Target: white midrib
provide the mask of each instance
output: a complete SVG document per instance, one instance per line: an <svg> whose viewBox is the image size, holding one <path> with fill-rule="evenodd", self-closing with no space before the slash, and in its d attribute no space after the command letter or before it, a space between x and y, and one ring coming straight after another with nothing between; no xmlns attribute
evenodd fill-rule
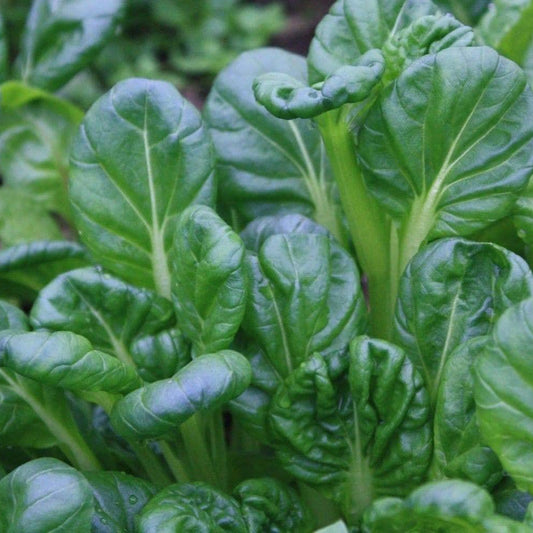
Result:
<svg viewBox="0 0 533 533"><path fill-rule="evenodd" d="M150 197L151 215L152 222L150 235L152 252L151 257L154 282L157 292L161 295L167 298L171 297L170 276L164 244L164 236L161 228L158 223L157 200L154 181L147 126L147 105L145 101L145 109L143 131L143 139Z"/></svg>

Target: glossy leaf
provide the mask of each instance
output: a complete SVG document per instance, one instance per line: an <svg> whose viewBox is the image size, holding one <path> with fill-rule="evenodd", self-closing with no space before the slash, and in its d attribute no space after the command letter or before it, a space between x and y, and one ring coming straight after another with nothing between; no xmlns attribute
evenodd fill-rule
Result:
<svg viewBox="0 0 533 533"><path fill-rule="evenodd" d="M129 347L137 337L157 334L173 325L175 320L171 303L153 292L130 285L96 268L90 267L69 271L57 277L39 293L31 312L31 321L34 329L43 328L54 331L70 331L86 337L96 349L114 353L122 362L135 366Z"/></svg>
<svg viewBox="0 0 533 533"><path fill-rule="evenodd" d="M321 83L310 86L288 75L276 72L260 75L254 82L253 86L255 98L272 114L282 119L311 118L333 109L336 109L347 103L356 103L361 102L369 96L379 83L385 69L385 62L381 53L377 50L371 50L360 57L355 65L344 65L332 73Z"/></svg>
<svg viewBox="0 0 533 533"><path fill-rule="evenodd" d="M19 374L46 384L74 390L90 391L127 392L139 386L140 382L135 370L108 354L94 350L90 342L83 337L67 331L49 333L45 332L32 332L13 335L7 343L4 364Z"/></svg>
<svg viewBox="0 0 533 533"><path fill-rule="evenodd" d="M130 283L156 289L163 296L170 297L170 275L167 255L173 241L176 216L192 203L213 203L213 160L212 145L198 113L169 83L137 79L129 79L118 84L96 102L86 115L71 152L71 166L70 197L81 238L101 264Z"/></svg>
<svg viewBox="0 0 533 533"><path fill-rule="evenodd" d="M527 182L533 162L533 127L522 118L533 112L533 96L523 73L517 66L486 47L451 48L415 61L382 95L369 114L359 138L359 153L368 189L390 216L401 222L400 236L404 260L411 256L426 239L456 234L466 235L481 229L509 214L515 201Z"/></svg>
<svg viewBox="0 0 533 533"><path fill-rule="evenodd" d="M491 339L477 361L475 395L477 414L483 437L498 456L504 468L511 476L521 490L533 492L533 455L531 451L531 443L533 439L533 386L531 380L531 367L530 348L533 341L533 299L529 298L505 312L498 321L492 333Z"/></svg>
<svg viewBox="0 0 533 533"><path fill-rule="evenodd" d="M20 74L23 80L29 84L45 89L53 91L61 87L78 72L88 65L113 35L121 16L125 4L123 0L110 0L96 4L88 0L35 0L28 16L22 37L20 54L17 61Z"/></svg>
<svg viewBox="0 0 533 533"><path fill-rule="evenodd" d="M305 533L311 531L312 519L309 511L302 503L296 491L273 478L261 478L259 479L249 479L239 484L233 491L233 496L240 503L241 511L249 531L263 531L273 533L288 531L296 533Z"/></svg>
<svg viewBox="0 0 533 533"><path fill-rule="evenodd" d="M24 312L17 307L7 302L0 300L0 332L3 330L10 330L29 331L29 324L28 319Z"/></svg>
<svg viewBox="0 0 533 533"><path fill-rule="evenodd" d="M89 261L86 250L77 243L66 241L37 241L29 243L23 243L0 251L0 296L19 298L26 300L33 300L40 289L61 273L72 269L87 265Z"/></svg>
<svg viewBox="0 0 533 533"><path fill-rule="evenodd" d="M217 152L217 172L220 198L226 208L246 222L260 216L295 212L311 216L338 235L342 234L329 167L318 130L304 120L286 121L274 117L255 100L252 88L253 81L258 76L272 72L289 75L301 83L307 83L305 58L279 50L267 48L244 53L217 77L207 100L204 112Z"/></svg>
<svg viewBox="0 0 533 533"><path fill-rule="evenodd" d="M247 533L248 530L244 521L238 504L234 499L204 483L197 482L170 486L159 493L146 505L137 518L137 532L142 533L173 533L177 531L185 533L219 533L227 531L234 533Z"/></svg>
<svg viewBox="0 0 533 533"><path fill-rule="evenodd" d="M192 342L194 354L212 353L229 347L240 325L244 314L247 284L243 268L244 246L238 235L218 217L214 211L204 206L194 206L185 211L181 216L177 226L174 247L171 253L172 291L179 325L183 332Z"/></svg>
<svg viewBox="0 0 533 533"><path fill-rule="evenodd" d="M409 25L412 21L426 15L431 15L437 12L436 7L428 0L373 0L369 2L365 0L338 0L333 5L330 11L322 20L316 29L315 36L311 44L308 57L309 79L311 85L322 81L344 65L351 65L367 52L373 49L380 49L395 33Z"/></svg>
<svg viewBox="0 0 533 533"><path fill-rule="evenodd" d="M524 491L520 491L512 481L510 477L507 477L496 489L493 493L496 509L498 513L518 521L524 521L529 506L533 500L533 495Z"/></svg>
<svg viewBox="0 0 533 533"><path fill-rule="evenodd" d="M528 266L521 258L496 245L472 242L462 239L451 238L438 241L426 247L416 255L408 266L401 280L395 318L394 335L395 342L404 348L423 377L434 405L443 374L450 355L454 349L471 338L488 334L498 318L509 306L519 302L533 293L533 278Z"/></svg>
<svg viewBox="0 0 533 533"><path fill-rule="evenodd" d="M73 531L84 533L89 533L93 508L93 500L89 484L80 472L60 461L52 458L42 458L28 462L0 480L0 530L6 533L22 532L27 533L39 533L49 531L69 533Z"/></svg>
<svg viewBox="0 0 533 533"><path fill-rule="evenodd" d="M527 533L528 527L495 514L494 505L488 492L472 483L456 480L449 480L424 484L403 501L391 498L379 500L364 514L363 532L390 533L410 531L422 531L430 533L456 533L460 532L491 533L497 531L503 533Z"/></svg>
<svg viewBox="0 0 533 533"><path fill-rule="evenodd" d="M450 355L443 371L436 404L434 420L434 461L432 473L435 478L442 474L446 477L463 479L473 482L490 490L501 480L503 473L501 465L495 454L485 443L481 436L475 413L474 386L474 365L477 358L482 352L487 342L487 337L476 337L458 346Z"/></svg>
<svg viewBox="0 0 533 533"><path fill-rule="evenodd" d="M197 412L211 411L223 405L243 392L250 383L251 374L250 365L241 354L228 350L199 356L184 367L171 378L147 385L129 394L116 403L111 414L111 423L116 432L123 437L137 439L162 436L170 432Z"/></svg>
<svg viewBox="0 0 533 533"><path fill-rule="evenodd" d="M153 485L145 480L128 475L121 472L105 472L84 472L84 476L90 484L96 502L91 527L91 533L116 533L124 531L134 531L135 525L135 517L157 491Z"/></svg>
<svg viewBox="0 0 533 533"><path fill-rule="evenodd" d="M350 344L350 356L343 359L344 367L334 368L320 354L315 354L291 374L275 395L270 412L271 422L278 440L276 444L279 458L285 468L299 479L316 487L339 504L348 523L357 523L366 507L378 496L404 494L423 480L431 455L431 437L429 400L421 379L402 350L388 343L359 336Z"/></svg>

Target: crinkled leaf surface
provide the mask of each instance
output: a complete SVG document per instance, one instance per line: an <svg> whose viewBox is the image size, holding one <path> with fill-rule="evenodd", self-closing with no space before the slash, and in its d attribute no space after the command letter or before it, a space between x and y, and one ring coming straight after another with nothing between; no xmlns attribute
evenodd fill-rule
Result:
<svg viewBox="0 0 533 533"><path fill-rule="evenodd" d="M458 480L448 480L424 484L404 500L390 498L379 500L364 514L363 531L377 533L389 533L410 531L434 533L490 533L498 531L504 533L527 533L530 529L526 526L495 514L494 505L488 492L472 483Z"/></svg>
<svg viewBox="0 0 533 533"><path fill-rule="evenodd" d="M21 48L17 63L19 73L23 80L29 84L52 91L58 89L91 61L113 35L121 16L125 4L124 0L108 0L96 3L89 0L35 0L32 5L21 40Z"/></svg>
<svg viewBox="0 0 533 533"><path fill-rule="evenodd" d="M450 238L437 241L421 250L409 264L401 280L396 310L393 338L396 343L404 348L423 377L434 405L445 367L451 352L459 345L471 338L488 334L498 318L509 306L519 302L533 293L533 278L528 266L520 257L496 245L472 242L462 239Z"/></svg>
<svg viewBox="0 0 533 533"><path fill-rule="evenodd" d="M80 472L60 461L52 458L41 458L28 462L0 480L0 531L7 533L41 533L48 531L69 533L74 532L87 533L91 531L91 518L93 511L93 499L89 484Z"/></svg>
<svg viewBox="0 0 533 533"><path fill-rule="evenodd" d="M130 345L137 337L152 336L161 332L174 325L175 320L172 305L169 301L149 290L135 287L94 267L88 267L67 272L57 277L39 293L31 312L31 321L34 328L43 328L54 331L70 331L86 337L95 348L113 353L125 363L133 365Z"/></svg>
<svg viewBox="0 0 533 533"><path fill-rule="evenodd" d="M217 172L220 198L227 208L235 212L246 222L259 216L295 212L314 217L334 232L339 225L329 167L319 132L310 122L301 120L287 121L274 117L262 106L256 102L252 89L253 81L257 76L271 72L275 72L290 76L302 84L307 82L306 67L304 58L278 49L266 48L244 53L216 78L204 110L204 116L209 126L217 153Z"/></svg>
<svg viewBox="0 0 533 533"><path fill-rule="evenodd" d="M402 247L412 255L426 238L457 234L464 235L474 232L507 215L530 176L533 163L533 125L522 118L533 113L533 94L528 86L523 72L513 63L486 47L451 48L415 61L395 82L384 91L369 113L359 139L359 156L364 169L367 187L384 209L402 224L401 233Z"/></svg>
<svg viewBox="0 0 533 533"><path fill-rule="evenodd" d="M236 351L224 350L217 353L199 356L184 367L171 378L147 385L129 394L116 403L111 414L111 423L116 432L123 437L140 439L165 435L196 413L213 410L223 405L243 392L250 383L251 375L250 363Z"/></svg>
<svg viewBox="0 0 533 533"><path fill-rule="evenodd" d="M167 255L173 241L176 216L192 203L212 203L214 194L213 181L213 155L211 142L198 112L169 83L139 79L131 79L119 83L95 103L85 117L71 151L71 166L70 197L81 238L101 264L130 283L156 289L162 295L170 298L170 275Z"/></svg>
<svg viewBox="0 0 533 533"><path fill-rule="evenodd" d="M316 487L339 504L346 519L351 523L357 523L366 507L378 496L405 494L423 479L431 458L431 437L429 399L421 379L403 350L389 343L358 336L351 344L349 357L345 357L337 369L319 354L315 354L296 369L278 389L270 409L270 418L277 438L276 447L279 458L286 469L298 478Z"/></svg>
<svg viewBox="0 0 533 533"><path fill-rule="evenodd" d="M533 393L531 348L533 341L533 299L529 298L506 311L497 322L489 342L477 361L475 397L477 408L477 414L483 437L495 452L506 470L512 477L520 489L533 492L533 454L531 444L533 440Z"/></svg>
<svg viewBox="0 0 533 533"><path fill-rule="evenodd" d="M296 533L305 533L311 531L312 520L309 510L304 506L295 490L273 478L261 478L259 479L249 479L239 484L233 491L233 496L240 503L241 511L249 531L263 531L273 533L288 531Z"/></svg>
<svg viewBox="0 0 533 533"><path fill-rule="evenodd" d="M221 533L225 532L238 533L248 533L248 529L242 517L238 503L232 498L204 483L197 482L170 486L159 493L146 505L137 518L137 530L141 533L174 533L178 531L185 533Z"/></svg>
<svg viewBox="0 0 533 533"><path fill-rule="evenodd" d="M38 331L13 335L6 344L4 362L5 366L24 376L34 379L41 383L69 389L87 391L128 392L138 387L141 383L134 369L108 354L94 350L90 342L83 337L67 331L51 332Z"/></svg>
<svg viewBox="0 0 533 533"><path fill-rule="evenodd" d="M43 287L58 275L66 271L88 265L89 259L86 250L78 244L70 241L36 241L29 243L25 243L0 250L0 296L20 298L24 300L32 300Z"/></svg>
<svg viewBox="0 0 533 533"><path fill-rule="evenodd" d="M135 517L158 490L148 481L119 472L84 472L84 476L90 484L96 502L91 527L91 533L115 533L135 530Z"/></svg>
<svg viewBox="0 0 533 533"><path fill-rule="evenodd" d="M501 465L495 454L485 443L481 436L475 413L476 409L474 397L474 365L477 357L483 350L487 342L487 336L474 338L458 346L450 355L444 368L437 398L434 420L434 463L432 469L433 476L437 476L439 472L449 478L458 478L470 481L491 490L501 480L503 473Z"/></svg>
<svg viewBox="0 0 533 533"><path fill-rule="evenodd" d="M244 314L247 286L243 265L244 247L242 240L213 210L205 206L192 206L181 215L177 226L174 247L171 252L172 291L179 325L183 332L192 342L194 354L212 353L229 347L240 325Z"/></svg>

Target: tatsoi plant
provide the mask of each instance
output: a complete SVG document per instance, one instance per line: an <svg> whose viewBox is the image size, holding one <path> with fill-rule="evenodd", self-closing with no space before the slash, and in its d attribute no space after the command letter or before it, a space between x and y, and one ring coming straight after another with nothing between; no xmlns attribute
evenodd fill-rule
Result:
<svg viewBox="0 0 533 533"><path fill-rule="evenodd" d="M495 4L474 30L425 0L338 0L318 27L307 59L268 48L245 53L218 76L202 115L167 82L133 78L119 83L90 108L69 143L67 218L77 230L82 245L49 240L18 244L0 251L0 460L0 533L137 531L143 533L183 531L280 532L345 531L525 532L533 530L533 430L533 275L526 259L533 236L530 178L533 172L533 95L522 67L486 44L494 45L523 65L529 53L523 36L512 49L514 29L526 27L533 15L532 3ZM16 185L16 154L28 149L28 129L16 144L16 129L7 128L0 140L0 168ZM35 102L68 105L40 89L9 81L1 87L2 96L39 95ZM55 180L41 181L31 173L52 213L50 190L63 191ZM508 21L498 34L486 32L499 16ZM65 82L72 68L56 78Z"/></svg>

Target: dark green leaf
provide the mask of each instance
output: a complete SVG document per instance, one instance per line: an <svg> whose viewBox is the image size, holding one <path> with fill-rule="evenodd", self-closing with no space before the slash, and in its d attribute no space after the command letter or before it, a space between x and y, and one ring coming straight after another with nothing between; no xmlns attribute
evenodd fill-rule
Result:
<svg viewBox="0 0 533 533"><path fill-rule="evenodd" d="M88 65L113 35L122 13L125 2L121 0L111 0L95 3L90 0L35 0L29 13L21 40L21 48L17 63L18 70L23 80L29 84L52 91L57 89L63 85L78 72Z"/></svg>
<svg viewBox="0 0 533 533"><path fill-rule="evenodd" d="M44 332L33 332L14 335L6 343L4 365L22 375L46 384L74 390L89 391L103 391L114 393L131 391L141 384L135 370L108 354L94 350L90 342L83 337L66 331L52 333Z"/></svg>
<svg viewBox="0 0 533 533"><path fill-rule="evenodd" d="M221 533L225 532L238 533L248 533L248 529L241 515L241 511L237 502L223 493L203 483L188 483L190 484L173 485L168 487L158 494L146 505L137 518L137 530L141 533L174 533L178 532L187 533Z"/></svg>
<svg viewBox="0 0 533 533"><path fill-rule="evenodd" d="M131 393L116 403L111 414L111 423L118 434L126 438L135 438L139 439L164 435L170 432L197 412L211 411L223 405L243 392L250 383L251 371L249 362L241 355L228 349L217 353L199 356L183 368L171 378L147 385Z"/></svg>
<svg viewBox="0 0 533 533"><path fill-rule="evenodd" d="M436 400L442 376L451 352L461 344L474 337L488 334L499 316L511 305L519 302L533 293L533 277L527 265L520 257L495 245L452 238L434 242L419 252L409 264L401 280L395 318L394 341L404 348L423 377L434 405Z"/></svg>
<svg viewBox="0 0 533 533"><path fill-rule="evenodd" d="M134 523L135 517L157 491L152 484L144 480L119 472L85 472L84 475L91 487L96 502L91 527L91 533L120 533L128 531L134 531Z"/></svg>
<svg viewBox="0 0 533 533"><path fill-rule="evenodd" d="M204 206L194 206L185 211L181 216L177 225L174 247L171 253L172 291L179 325L183 332L192 342L194 356L229 348L244 316L247 285L243 267L244 247L241 239L218 216L213 210Z"/></svg>
<svg viewBox="0 0 533 533"><path fill-rule="evenodd" d="M30 462L16 469L0 481L0 531L8 533L22 532L27 533L59 532L70 533L89 533L93 508L93 500L90 487L84 476L73 468L58 460L50 458L42 458Z"/></svg>
<svg viewBox="0 0 533 533"><path fill-rule="evenodd" d="M4 81L9 77L8 64L8 46L7 37L6 33L5 28L4 18L0 15L0 82Z"/></svg>
<svg viewBox="0 0 533 533"><path fill-rule="evenodd" d="M137 79L130 79L120 83L96 102L87 114L72 148L70 196L80 237L102 265L131 283L156 289L163 296L170 297L170 277L167 253L173 242L176 216L192 203L211 203L213 199L213 155L211 143L197 111L169 83Z"/></svg>

